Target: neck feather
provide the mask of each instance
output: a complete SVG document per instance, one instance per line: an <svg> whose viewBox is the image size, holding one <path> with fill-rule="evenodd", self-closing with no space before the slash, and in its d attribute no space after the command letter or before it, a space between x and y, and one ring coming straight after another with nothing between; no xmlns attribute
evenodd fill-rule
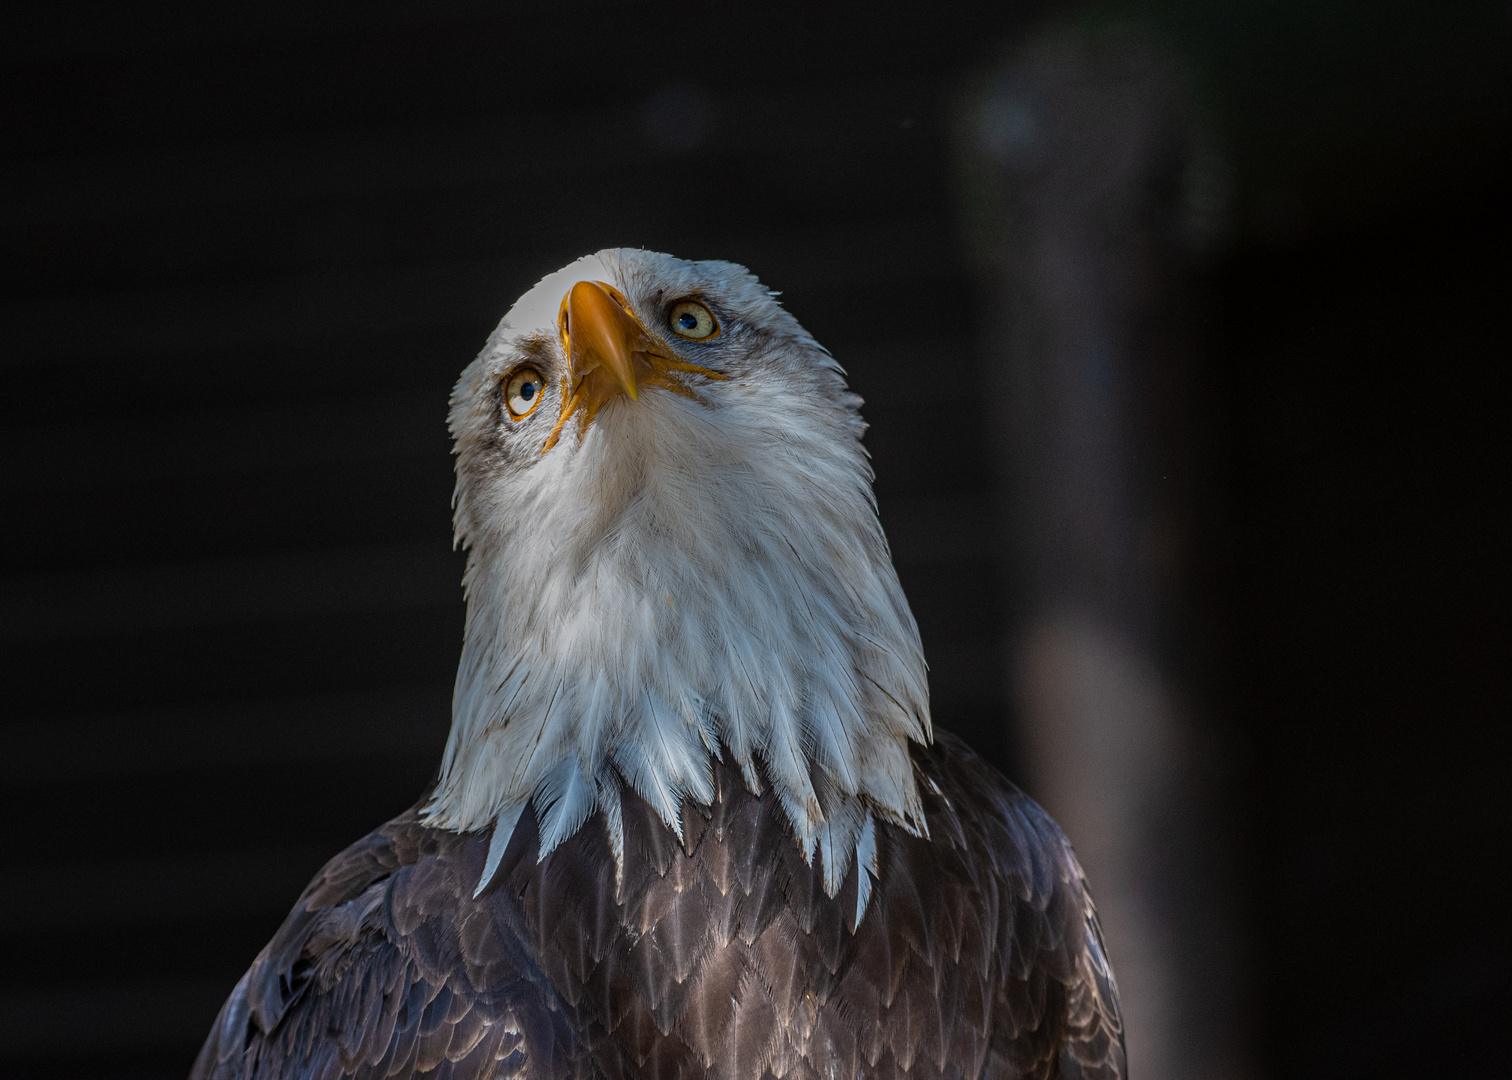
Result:
<svg viewBox="0 0 1512 1080"><path fill-rule="evenodd" d="M907 743L930 738L926 674L917 628L903 596L872 504L867 467L853 438L837 453L835 438L798 449L803 468L793 468L791 438L775 449L786 458L767 469L720 457L731 443L726 433L699 431L698 414L669 399L659 417L640 406L636 442L616 444L616 417L607 410L576 455L549 455L505 496L493 488L487 501L459 466L458 532L469 551L465 642L454 693L453 723L438 785L425 813L431 824L465 832L495 823L495 856L527 805L537 814L542 858L601 810L615 840L621 783L645 798L680 837L682 800L711 803L715 757L737 766L751 791L778 798L805 858L823 860L825 889L835 896L852 861L874 854L874 815L918 833L924 824ZM647 448L693 445L700 453L663 461ZM504 496L517 512L496 512ZM648 423L667 428L645 438Z"/></svg>

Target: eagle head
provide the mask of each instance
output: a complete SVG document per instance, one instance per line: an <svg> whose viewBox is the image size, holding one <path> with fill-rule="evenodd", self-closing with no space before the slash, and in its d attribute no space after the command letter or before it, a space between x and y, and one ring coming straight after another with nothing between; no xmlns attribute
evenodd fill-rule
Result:
<svg viewBox="0 0 1512 1080"><path fill-rule="evenodd" d="M541 858L601 810L614 841L624 787L644 797L680 836L683 801L713 802L713 757L733 761L752 791L779 799L805 857L820 853L831 896L871 832L873 814L914 831L924 827L907 743L930 738L927 683L920 641L875 512L859 407L838 364L746 269L730 263L682 260L643 250L611 249L586 257L545 278L513 306L454 388L450 417L456 457L455 530L468 555L466 631L441 779L425 813L435 825L467 831L494 823L497 848L528 804L538 816Z"/></svg>

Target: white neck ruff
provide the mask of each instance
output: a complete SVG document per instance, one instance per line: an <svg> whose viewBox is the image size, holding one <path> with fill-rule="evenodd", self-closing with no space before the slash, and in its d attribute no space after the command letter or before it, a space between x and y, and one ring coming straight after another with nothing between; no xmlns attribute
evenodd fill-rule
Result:
<svg viewBox="0 0 1512 1080"><path fill-rule="evenodd" d="M485 885L526 804L537 814L542 858L602 810L621 871L620 780L646 799L680 838L682 801L713 802L712 756L729 756L758 795L765 777L786 812L805 858L821 855L826 892L835 896L853 860L875 876L874 814L917 833L925 828L907 743L930 738L926 669L917 632L876 517L853 398L797 400L776 419L762 383L724 384L718 409L659 390L608 402L582 440L567 439L526 470L488 472L473 463L468 432L491 358L488 349L458 382L451 425L458 439L457 531L469 551L465 641L454 692L453 721L438 785L423 813L435 826L467 832L496 824ZM812 345L824 376L843 389L835 363ZM489 348L509 349L508 318ZM857 919L871 883L863 872Z"/></svg>

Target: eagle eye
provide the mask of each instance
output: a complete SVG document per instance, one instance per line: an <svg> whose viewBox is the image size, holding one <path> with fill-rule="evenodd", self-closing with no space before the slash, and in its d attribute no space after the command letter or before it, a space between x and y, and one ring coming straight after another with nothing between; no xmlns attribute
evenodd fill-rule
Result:
<svg viewBox="0 0 1512 1080"><path fill-rule="evenodd" d="M518 369L511 374L506 385L505 398L507 408L512 419L519 420L529 415L538 405L546 385L544 377L533 367L527 366Z"/></svg>
<svg viewBox="0 0 1512 1080"><path fill-rule="evenodd" d="M697 301L688 299L673 304L670 309L668 323L672 332L683 338L693 340L706 340L719 334L719 326L713 315L705 305Z"/></svg>

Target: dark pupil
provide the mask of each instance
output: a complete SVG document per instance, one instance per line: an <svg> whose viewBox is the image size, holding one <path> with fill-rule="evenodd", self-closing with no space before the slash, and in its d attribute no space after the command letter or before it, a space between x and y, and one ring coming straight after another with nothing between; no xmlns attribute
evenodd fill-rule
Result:
<svg viewBox="0 0 1512 1080"><path fill-rule="evenodd" d="M689 330L695 329L698 321L695 315L691 313L685 312L679 316L679 323L682 328Z"/></svg>
<svg viewBox="0 0 1512 1080"><path fill-rule="evenodd" d="M527 380L521 387L519 391L520 397L528 402L535 394L537 389L535 383Z"/></svg>

